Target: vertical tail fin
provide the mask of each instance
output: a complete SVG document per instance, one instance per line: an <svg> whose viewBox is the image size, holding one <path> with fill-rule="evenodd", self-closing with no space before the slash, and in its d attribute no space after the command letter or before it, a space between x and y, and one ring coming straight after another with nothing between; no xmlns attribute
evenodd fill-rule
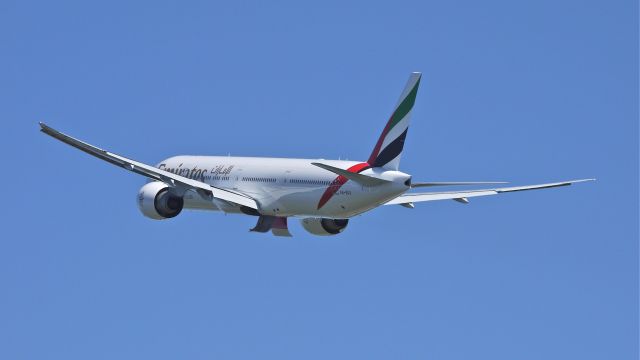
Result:
<svg viewBox="0 0 640 360"><path fill-rule="evenodd" d="M416 97L422 73L418 72L414 72L410 76L396 107L379 138L374 149L369 158L368 163L373 167L381 167L391 170L398 170L402 151L410 121L411 113Z"/></svg>

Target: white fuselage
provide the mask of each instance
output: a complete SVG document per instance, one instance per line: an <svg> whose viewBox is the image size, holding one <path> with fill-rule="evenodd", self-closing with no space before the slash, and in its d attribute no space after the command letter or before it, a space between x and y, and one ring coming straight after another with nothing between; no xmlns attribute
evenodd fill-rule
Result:
<svg viewBox="0 0 640 360"><path fill-rule="evenodd" d="M274 236L291 236L288 227L287 217L301 217L303 228L313 235L336 235L346 228L349 218L382 205L399 205L412 208L414 203L439 200L453 200L468 204L468 198L518 191L551 188L591 180L587 179L524 186L458 191L405 193L411 188L450 185L466 185L489 184L485 182L423 182L411 183L411 176L398 170L422 73L412 72L395 107L366 162L333 160L255 157L177 156L169 158L153 166L113 153L72 137L41 123L41 132L95 157L150 179L138 192L137 201L143 216L159 220L174 218L184 209L210 210L259 216L251 231L263 233L271 231Z"/></svg>
<svg viewBox="0 0 640 360"><path fill-rule="evenodd" d="M196 156L175 156L160 162L156 167L221 188L239 192L255 199L259 206L259 212L263 215L342 218L348 218L372 209L400 195L409 189L407 182L411 176L398 171L391 171L380 168L369 168L360 172L361 174L392 181L386 185L370 187L362 185L354 181L346 181L334 173L310 164L314 161L343 169L348 169L363 163L353 161L306 159L247 157ZM187 191L184 197L184 207L188 209L217 210L233 213L246 213L246 209L224 201L212 200L203 197L194 191Z"/></svg>

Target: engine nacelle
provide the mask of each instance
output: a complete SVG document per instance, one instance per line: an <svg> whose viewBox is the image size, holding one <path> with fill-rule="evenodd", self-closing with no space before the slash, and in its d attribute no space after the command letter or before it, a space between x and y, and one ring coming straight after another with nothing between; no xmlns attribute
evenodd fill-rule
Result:
<svg viewBox="0 0 640 360"><path fill-rule="evenodd" d="M305 230L312 234L322 236L336 235L340 233L347 227L349 219L340 219L318 218L305 218L300 221Z"/></svg>
<svg viewBox="0 0 640 360"><path fill-rule="evenodd" d="M145 184L140 190L138 194L138 205L140 210L144 216L154 219L159 220L176 217L182 210L184 205L184 199L180 196L178 196L171 192L169 187L165 184L161 182L156 181Z"/></svg>

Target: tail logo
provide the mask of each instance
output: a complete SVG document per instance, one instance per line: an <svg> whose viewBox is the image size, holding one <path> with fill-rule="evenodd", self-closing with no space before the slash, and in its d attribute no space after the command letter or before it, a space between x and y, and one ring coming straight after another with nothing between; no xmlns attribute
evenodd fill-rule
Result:
<svg viewBox="0 0 640 360"><path fill-rule="evenodd" d="M373 167L384 167L393 170L398 170L400 158L402 152L410 121L411 112L414 105L421 77L421 73L412 73L402 94L399 103L389 119L374 148L369 158L368 162Z"/></svg>

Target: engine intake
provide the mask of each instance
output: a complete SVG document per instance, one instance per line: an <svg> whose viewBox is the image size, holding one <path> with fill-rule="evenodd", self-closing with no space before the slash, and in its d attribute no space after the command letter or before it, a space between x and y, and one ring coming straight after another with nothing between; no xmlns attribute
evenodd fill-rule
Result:
<svg viewBox="0 0 640 360"><path fill-rule="evenodd" d="M184 198L171 192L170 188L165 184L161 182L150 182L141 188L138 195L138 206L143 215L150 218L158 220L172 218L178 215L182 211L184 204Z"/></svg>
<svg viewBox="0 0 640 360"><path fill-rule="evenodd" d="M349 220L347 219L340 219L318 218L306 218L301 220L301 223L305 230L312 234L316 235L325 236L336 235L342 232L347 227Z"/></svg>

